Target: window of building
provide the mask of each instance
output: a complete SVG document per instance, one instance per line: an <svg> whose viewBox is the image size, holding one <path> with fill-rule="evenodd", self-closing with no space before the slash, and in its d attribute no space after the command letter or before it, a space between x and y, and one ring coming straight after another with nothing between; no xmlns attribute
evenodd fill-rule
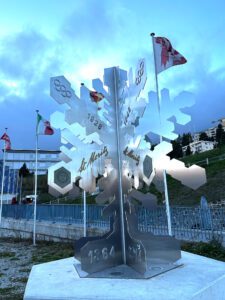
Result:
<svg viewBox="0 0 225 300"><path fill-rule="evenodd" d="M12 160L13 158L13 153L7 153L6 160L9 159L7 160Z"/></svg>
<svg viewBox="0 0 225 300"><path fill-rule="evenodd" d="M39 168L45 168L46 167L46 163L39 163Z"/></svg>

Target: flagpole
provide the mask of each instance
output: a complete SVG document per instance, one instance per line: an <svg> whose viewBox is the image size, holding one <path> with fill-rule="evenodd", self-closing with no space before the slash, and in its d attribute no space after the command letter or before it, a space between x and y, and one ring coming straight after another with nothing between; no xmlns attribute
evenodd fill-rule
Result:
<svg viewBox="0 0 225 300"><path fill-rule="evenodd" d="M16 197L16 201L19 202L19 199L17 199L18 195L16 194L18 194L18 190L19 176L19 169L18 172L15 168L16 172L16 192L15 190Z"/></svg>
<svg viewBox="0 0 225 300"><path fill-rule="evenodd" d="M37 127L36 129L36 139L35 160L35 181L34 198L34 212L33 229L33 244L35 247L36 243L36 217L37 201L37 176L38 160L38 136ZM36 110L37 116L39 111L40 110Z"/></svg>
<svg viewBox="0 0 225 300"><path fill-rule="evenodd" d="M14 185L15 179L15 174L14 163L12 164L13 170L13 174L12 187L12 194L14 198L15 190L15 183Z"/></svg>
<svg viewBox="0 0 225 300"><path fill-rule="evenodd" d="M5 165L5 160L6 146L6 142L4 139L4 145L3 160L2 176L1 189L1 197L0 201L1 199L0 204L0 225L1 223L2 218L2 214L3 198L4 185ZM7 129L9 128L5 128L5 132L7 132Z"/></svg>
<svg viewBox="0 0 225 300"><path fill-rule="evenodd" d="M83 219L84 231L84 235L82 236L86 237L87 235L86 219L86 192L87 191L83 190Z"/></svg>
<svg viewBox="0 0 225 300"><path fill-rule="evenodd" d="M164 191L165 195L166 207L167 218L168 228L168 232L170 236L172 236L172 232L171 217L170 207L169 200L168 189L167 182L166 171L167 170L163 169ZM154 43L154 39L155 33L151 33L153 49L154 59L155 78L156 85L157 101L159 114L160 122L161 124L161 118L160 101L159 94L158 81L156 61L156 55ZM161 135L160 138L160 142L164 141L163 140Z"/></svg>
<svg viewBox="0 0 225 300"><path fill-rule="evenodd" d="M10 166L9 168L8 174L8 178L7 193L8 194L7 197L8 195L7 200L7 205L9 201L9 196L10 192L9 194L10 190L11 181L10 170Z"/></svg>

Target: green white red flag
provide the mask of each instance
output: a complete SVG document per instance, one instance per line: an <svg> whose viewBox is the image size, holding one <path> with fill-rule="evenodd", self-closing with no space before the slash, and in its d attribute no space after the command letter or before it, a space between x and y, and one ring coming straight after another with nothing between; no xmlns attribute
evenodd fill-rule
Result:
<svg viewBox="0 0 225 300"><path fill-rule="evenodd" d="M179 53L178 51L173 48L171 43L167 38L163 37L153 37L154 49L155 53L156 71L157 74L173 66L174 66L186 63L187 61L184 56Z"/></svg>
<svg viewBox="0 0 225 300"><path fill-rule="evenodd" d="M51 126L50 122L45 119L38 113L37 116L37 124L36 133L39 135L53 135L54 133L54 131Z"/></svg>
<svg viewBox="0 0 225 300"><path fill-rule="evenodd" d="M11 148L11 142L9 136L5 133L4 133L1 138L1 140L4 140L5 142L5 150L10 150Z"/></svg>

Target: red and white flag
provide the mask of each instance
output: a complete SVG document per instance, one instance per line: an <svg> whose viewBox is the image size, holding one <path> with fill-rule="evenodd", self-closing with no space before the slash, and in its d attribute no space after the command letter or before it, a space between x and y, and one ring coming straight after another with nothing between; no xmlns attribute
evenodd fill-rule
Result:
<svg viewBox="0 0 225 300"><path fill-rule="evenodd" d="M104 99L104 95L103 94L96 91L90 91L90 97L93 102L97 103Z"/></svg>
<svg viewBox="0 0 225 300"><path fill-rule="evenodd" d="M1 140L4 140L5 142L5 150L10 150L11 148L11 142L9 137L5 132L1 138Z"/></svg>
<svg viewBox="0 0 225 300"><path fill-rule="evenodd" d="M173 48L170 42L167 38L161 37L153 37L154 48L155 52L156 68L156 72L157 74L173 66L183 64L187 62L187 61L184 56L181 55L177 50L173 49Z"/></svg>

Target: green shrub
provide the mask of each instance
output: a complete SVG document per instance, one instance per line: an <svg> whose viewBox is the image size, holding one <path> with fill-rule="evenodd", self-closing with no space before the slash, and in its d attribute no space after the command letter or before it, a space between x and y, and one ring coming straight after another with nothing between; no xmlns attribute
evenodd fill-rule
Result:
<svg viewBox="0 0 225 300"><path fill-rule="evenodd" d="M191 242L184 242L182 245L182 250L196 254L208 257L214 259L218 260L225 261L225 249L218 241L214 240L213 240L209 243L205 243L201 242L197 243Z"/></svg>

